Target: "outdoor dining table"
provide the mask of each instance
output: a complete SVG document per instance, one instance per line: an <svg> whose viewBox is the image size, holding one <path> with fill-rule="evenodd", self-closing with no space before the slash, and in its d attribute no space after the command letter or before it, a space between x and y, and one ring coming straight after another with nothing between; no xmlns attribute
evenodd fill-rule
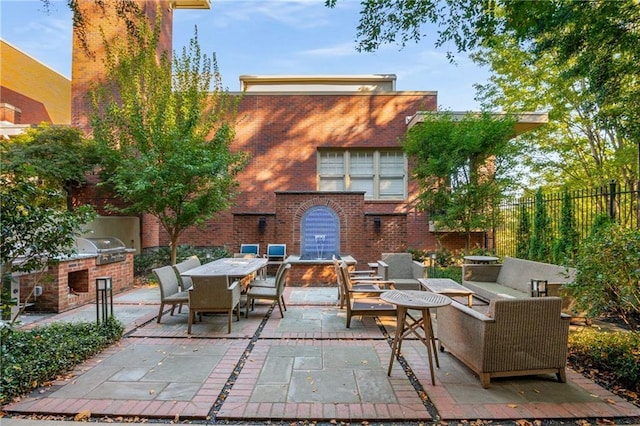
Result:
<svg viewBox="0 0 640 426"><path fill-rule="evenodd" d="M221 258L186 271L180 275L192 277L195 276L218 276L227 275L231 280L238 279L243 282L245 278L256 272L261 270L266 267L268 259L264 258ZM248 282L242 286L246 287Z"/></svg>
<svg viewBox="0 0 640 426"><path fill-rule="evenodd" d="M392 344L392 351L388 369L388 374L390 377L394 358L400 358L402 342L406 336L415 335L427 348L432 384L435 385L435 379L432 358L435 356L436 365L439 369L439 363L431 319L430 313L430 309L441 307L448 305L452 302L451 298L447 296L426 291L414 290L391 290L381 294L380 298L386 302L396 305L397 309L397 319L396 332ZM422 315L420 318L412 316L408 309L419 310ZM418 332L419 328L423 330L423 335Z"/></svg>

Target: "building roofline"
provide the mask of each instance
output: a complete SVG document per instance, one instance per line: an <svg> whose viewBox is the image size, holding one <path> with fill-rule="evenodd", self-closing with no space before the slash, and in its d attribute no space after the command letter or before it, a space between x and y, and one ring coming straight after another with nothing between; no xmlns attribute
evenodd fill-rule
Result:
<svg viewBox="0 0 640 426"><path fill-rule="evenodd" d="M252 96L292 96L296 95L315 96L425 96L429 95L433 96L437 96L438 91L306 91L302 90L298 91L286 91L278 90L276 91L257 91L253 92L229 91L229 94L233 95Z"/></svg>
<svg viewBox="0 0 640 426"><path fill-rule="evenodd" d="M19 52L23 55L32 60L68 81L71 82L71 79L66 76L58 71L52 68L48 65L17 47L11 43L0 37L0 42L5 44L11 48Z"/></svg>
<svg viewBox="0 0 640 426"><path fill-rule="evenodd" d="M275 82L279 83L286 82L294 82L298 83L303 82L356 82L369 81L374 82L389 81L393 82L397 80L397 76L394 74L355 74L333 75L249 75L245 74L239 76L240 81L265 83L266 82L270 83Z"/></svg>
<svg viewBox="0 0 640 426"><path fill-rule="evenodd" d="M171 2L173 9L211 9L211 0L175 0Z"/></svg>
<svg viewBox="0 0 640 426"><path fill-rule="evenodd" d="M548 123L548 112L522 112L516 113L496 112L491 114L497 118L504 117L508 115L513 115L517 117L517 121L514 126L514 130L515 136L522 134L540 127L543 125ZM417 111L414 115L406 118L407 128L410 129L414 126L423 122L426 115L438 114L438 111ZM481 114L480 112L464 111L452 111L454 120L459 121L468 113Z"/></svg>

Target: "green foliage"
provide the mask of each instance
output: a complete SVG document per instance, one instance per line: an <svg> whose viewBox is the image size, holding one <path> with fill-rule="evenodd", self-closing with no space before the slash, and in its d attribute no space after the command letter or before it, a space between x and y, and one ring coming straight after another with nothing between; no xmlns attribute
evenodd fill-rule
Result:
<svg viewBox="0 0 640 426"><path fill-rule="evenodd" d="M448 278L460 283L462 282L462 268L459 266L452 266L450 265L446 267L438 266L434 268L427 268L427 276L430 278Z"/></svg>
<svg viewBox="0 0 640 426"><path fill-rule="evenodd" d="M605 214L600 214L595 217L590 233L592 235L596 234L604 228L608 227L615 223L615 222L609 215Z"/></svg>
<svg viewBox="0 0 640 426"><path fill-rule="evenodd" d="M528 185L541 185L582 189L605 184L612 180L629 183L634 179L634 167L637 148L634 142L624 136L624 132L616 122L602 120L601 113L584 77L569 75L570 63L556 61L557 55L551 52L541 55L523 47L511 34L505 34L493 38L492 44L473 55L474 61L491 69L492 73L487 84L477 86L479 99L486 108L509 110L548 111L549 123L534 131L521 136L527 148L521 160L531 171Z"/></svg>
<svg viewBox="0 0 640 426"><path fill-rule="evenodd" d="M12 299L7 289L10 285L11 274L15 272L43 272L48 265L58 261L58 257L73 254L75 238L81 232L81 227L95 217L93 209L86 205L73 210L70 201L71 187L83 181L85 172L90 166L86 165L89 150L89 146L75 129L50 127L43 125L13 139L0 141L0 209L1 227L0 250L0 274L2 281L0 296L0 310L3 319L9 319L10 306L14 306L20 301Z"/></svg>
<svg viewBox="0 0 640 426"><path fill-rule="evenodd" d="M533 232L531 237L529 254L528 259L543 262L548 262L550 259L550 237L551 232L550 227L550 221L547 212L543 193L541 188L536 192L535 201L535 208L534 215Z"/></svg>
<svg viewBox="0 0 640 426"><path fill-rule="evenodd" d="M84 138L82 132L78 129L66 126L61 127L42 124L37 127L28 129L23 133L11 139L0 141L0 158L2 162L2 173L11 176L19 176L23 179L34 178L38 180L38 185L45 189L56 191L64 190L66 194L66 205L62 203L60 207L65 207L69 210L73 209L71 196L72 188L78 187L86 181L85 173L91 170L98 163L94 145L91 140Z"/></svg>
<svg viewBox="0 0 640 426"><path fill-rule="evenodd" d="M563 196L560 223L559 226L559 237L554 241L552 249L553 259L554 263L561 265L572 265L579 243L579 234L576 228L573 206L573 202L569 192L565 191Z"/></svg>
<svg viewBox="0 0 640 426"><path fill-rule="evenodd" d="M517 231L516 254L516 258L528 259L530 249L531 231L531 222L528 208L526 203L521 203L519 207L519 222Z"/></svg>
<svg viewBox="0 0 640 426"><path fill-rule="evenodd" d="M497 208L504 194L513 184L512 174L514 162L520 149L517 142L512 139L514 121L513 117L496 118L490 113L474 114L470 113L459 119L450 112L425 114L422 123L412 128L405 137L403 148L416 162L413 172L414 177L421 186L418 208L428 212L431 220L437 221L442 227L464 231L467 237L467 252L470 244L471 234L476 229L488 230L495 226Z"/></svg>
<svg viewBox="0 0 640 426"><path fill-rule="evenodd" d="M94 87L91 92L93 109L91 123L95 138L105 159L103 179L125 203L126 207L116 210L129 214L147 213L157 217L169 235L172 252L172 263L175 262L178 238L188 227L201 225L220 211L229 208L238 188L236 174L243 168L247 158L243 152L231 152L230 145L234 138L234 122L239 98L230 96L223 88L215 57L210 58L201 53L196 35L180 54L174 52L172 61L167 52L161 52L158 59L157 48L161 30L158 20L153 27L141 24L135 37L130 35L111 45L105 42L107 79Z"/></svg>
<svg viewBox="0 0 640 426"><path fill-rule="evenodd" d="M493 74L488 85L480 86L479 98L486 108L508 111L549 111L550 122L542 139L539 132L528 139L531 147L528 165L551 183L567 184L575 188L584 188L585 183L605 183L612 179L629 184L637 180L637 142L640 138L640 83L637 65L640 61L640 35L637 24L640 20L640 3L635 0L603 1L482 1L433 0L402 2L387 0L364 0L357 30L357 49L372 52L387 43L403 45L410 41L419 42L430 37L436 46L447 46L458 52L471 52L473 61L491 68ZM333 7L339 0L325 0L326 6Z"/></svg>
<svg viewBox="0 0 640 426"><path fill-rule="evenodd" d="M640 326L640 230L625 228L615 224L602 227L583 241L578 250L575 266L578 270L575 282L567 285L579 310L587 311L588 315L593 317L604 314L612 314L619 317L633 330Z"/></svg>
<svg viewBox="0 0 640 426"><path fill-rule="evenodd" d="M93 209L88 206L83 206L74 211L60 210L58 202L59 198L64 197L62 193L48 190L35 184L33 179L19 175L10 176L4 174L0 176L0 207L1 227L0 250L0 272L3 287L13 272L35 272L41 278L48 265L59 261L60 256L67 256L75 253L75 237L79 235L82 227L94 217ZM5 315L9 308L17 302L8 298L6 292L1 292L0 309ZM37 279L33 286L38 284Z"/></svg>
<svg viewBox="0 0 640 426"><path fill-rule="evenodd" d="M120 339L125 328L115 317L110 317L105 323L54 323L27 331L14 330L8 327L0 328L0 360L0 403L4 403L56 378Z"/></svg>
<svg viewBox="0 0 640 426"><path fill-rule="evenodd" d="M640 392L640 332L606 332L595 329L584 329L569 334L569 362L584 368L610 372L616 377L616 381L628 390L636 393Z"/></svg>

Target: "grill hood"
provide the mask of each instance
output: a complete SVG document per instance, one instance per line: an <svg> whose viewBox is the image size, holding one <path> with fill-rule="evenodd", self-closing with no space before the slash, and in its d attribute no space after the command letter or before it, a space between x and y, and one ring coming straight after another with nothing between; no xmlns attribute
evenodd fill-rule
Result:
<svg viewBox="0 0 640 426"><path fill-rule="evenodd" d="M94 254L98 255L96 262L98 265L107 263L111 263L125 260L127 250L125 244L119 239L115 237L95 237L91 238L76 238L76 245L78 254Z"/></svg>

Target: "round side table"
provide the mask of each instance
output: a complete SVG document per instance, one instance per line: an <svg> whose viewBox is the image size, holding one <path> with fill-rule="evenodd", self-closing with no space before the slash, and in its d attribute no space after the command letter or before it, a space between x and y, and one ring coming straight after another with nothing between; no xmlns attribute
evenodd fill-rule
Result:
<svg viewBox="0 0 640 426"><path fill-rule="evenodd" d="M415 335L427 348L429 365L431 374L432 384L435 385L434 371L432 358L435 356L436 365L439 369L439 362L435 342L430 313L430 309L441 307L448 305L453 301L447 296L425 291L415 290L393 290L382 293L380 297L383 301L396 305L397 309L397 324L395 336L392 343L392 351L388 369L388 374L390 377L394 358L399 358L401 351L402 342L406 336ZM414 318L408 311L409 309L421 310L422 318ZM418 333L419 328L423 330L424 336Z"/></svg>

